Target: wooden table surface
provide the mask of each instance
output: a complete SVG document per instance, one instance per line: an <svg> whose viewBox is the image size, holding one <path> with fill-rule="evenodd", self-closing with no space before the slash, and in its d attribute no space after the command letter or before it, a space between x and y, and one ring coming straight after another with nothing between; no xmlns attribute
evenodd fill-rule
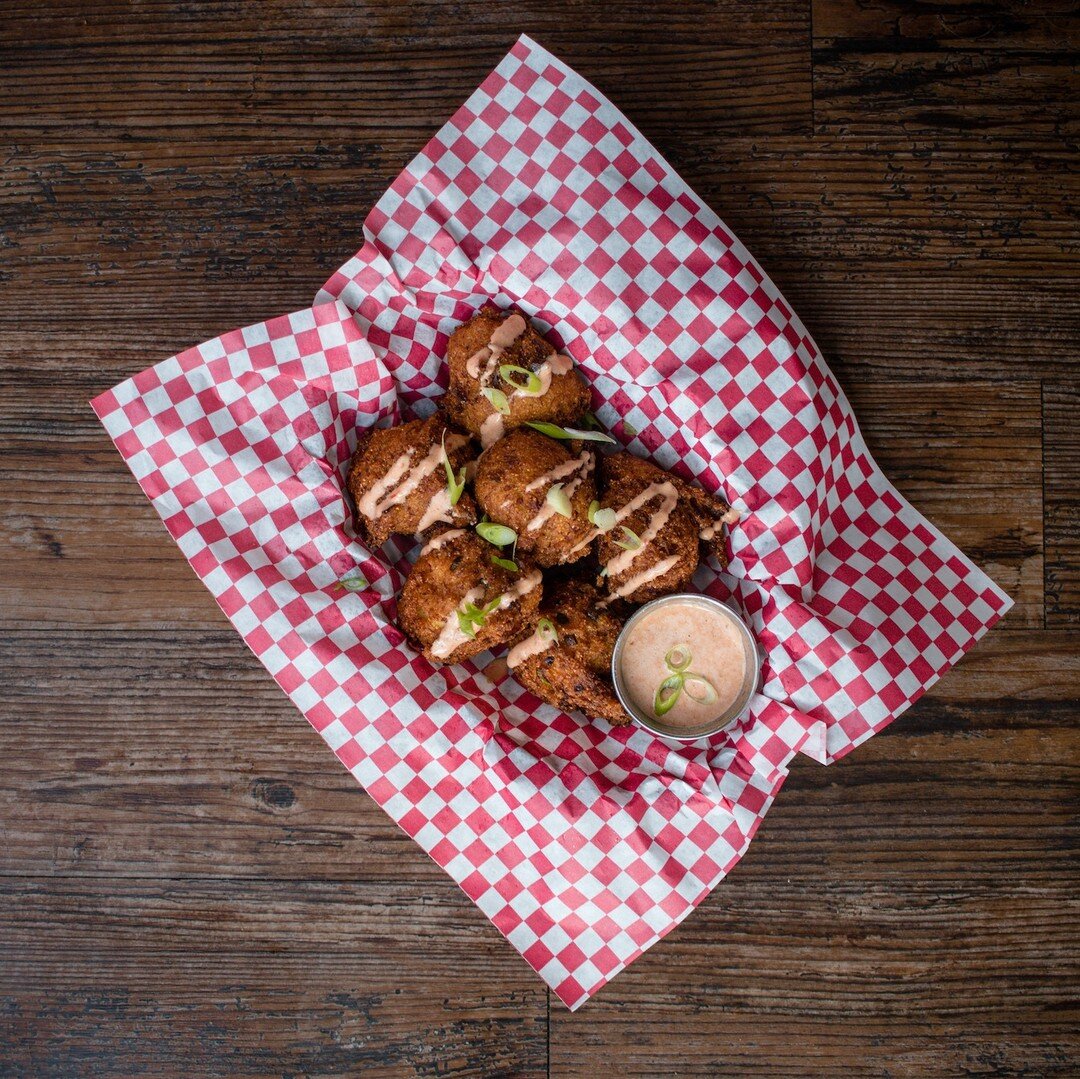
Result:
<svg viewBox="0 0 1080 1079"><path fill-rule="evenodd" d="M0 642L3 760L0 766L0 1072L4 1075L551 1075L1077 1075L1076 644L1080 604L1078 490L1077 25L1066 0L790 0L698 2L215 3L7 1L0 24ZM853 401L876 458L902 491L1014 596L1008 618L900 722L831 769L801 758L745 859L693 916L574 1015L567 1012L465 896L362 792L245 648L179 554L85 403L144 366L228 329L309 305L319 283L358 246L367 208L524 30L606 91L749 246L803 317ZM237 735L255 723L264 738L238 754Z"/></svg>

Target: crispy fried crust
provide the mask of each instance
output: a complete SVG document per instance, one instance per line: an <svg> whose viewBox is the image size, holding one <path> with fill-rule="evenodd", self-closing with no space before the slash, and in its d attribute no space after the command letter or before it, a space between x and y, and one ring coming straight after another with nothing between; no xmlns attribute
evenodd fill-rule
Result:
<svg viewBox="0 0 1080 1079"><path fill-rule="evenodd" d="M539 584L504 610L493 612L472 640L465 639L447 656L435 656L431 650L447 622L461 606L464 597L474 586L484 589L474 602L481 606L508 592L522 577L537 571L528 560L518 559L519 575L492 564L491 557L497 550L470 530L450 539L436 549L423 551L410 572L398 598L398 624L407 637L429 660L439 663L455 663L515 639L535 626L543 586Z"/></svg>
<svg viewBox="0 0 1080 1079"><path fill-rule="evenodd" d="M679 501L656 538L637 554L628 567L619 573L605 575L603 582L610 594L617 591L632 578L673 556L679 560L668 570L622 597L629 603L643 603L670 593L686 590L699 563L700 543L696 518L687 506L680 493ZM602 460L603 495L600 500L603 507L617 510L631 501L651 484L673 479L668 473L651 463L623 452L605 456ZM604 566L623 552L614 540L624 537L620 526L597 538L597 556ZM641 537L659 504L659 499L653 499L624 519L621 523Z"/></svg>
<svg viewBox="0 0 1080 1079"><path fill-rule="evenodd" d="M475 480L475 493L478 504L491 520L507 525L518 533L518 551L529 553L542 567L578 560L590 552L592 544L586 543L577 552L571 549L588 539L592 531L588 518L588 506L596 498L595 463L559 481L546 482L532 491L526 490L528 485L578 457L584 450L573 452L566 445L526 427L511 432L481 454ZM545 507L547 492L554 482L569 483L582 474L583 478L570 498L573 515L569 519L554 511L538 528L530 531L527 526Z"/></svg>
<svg viewBox="0 0 1080 1079"><path fill-rule="evenodd" d="M448 425L444 416L437 411L431 418L407 422L387 429L375 429L358 447L351 462L347 485L357 507L355 517L360 534L370 546L381 546L393 533L419 534L419 527L433 499L446 489L447 479L442 462L399 504L391 506L377 517L365 515L360 508L363 496L389 472L401 455L411 452L411 463L415 465L422 461L433 447L439 445L444 435L461 434ZM454 526L472 524L476 519L476 506L467 491L449 511ZM448 456L456 472L476 458L477 446L470 440L464 444L447 448ZM440 520L425 528L425 535L448 522Z"/></svg>
<svg viewBox="0 0 1080 1079"><path fill-rule="evenodd" d="M565 711L578 711L591 718L601 718L615 725L626 725L632 721L615 697L610 676L612 653L623 621L614 611L597 609L602 596L593 586L580 580L570 579L554 585L546 592L540 605L540 616L550 618L559 633L559 642L539 655L530 657L511 672L519 682L541 699Z"/></svg>
<svg viewBox="0 0 1080 1079"><path fill-rule="evenodd" d="M465 430L479 437L483 422L496 411L481 392L479 382L468 374L466 367L469 358L487 345L494 330L514 312L486 308L452 333L448 346L449 388L444 401L444 406L451 420ZM510 414L503 419L504 430L509 431L529 421L545 421L564 426L576 426L591 406L591 392L576 369L565 374L553 376L548 392L538 397L517 396L510 399ZM502 362L536 371L554 350L527 320L526 330L503 355ZM504 384L496 372L490 386L511 395L513 387Z"/></svg>
<svg viewBox="0 0 1080 1079"><path fill-rule="evenodd" d="M722 568L728 565L723 519L732 509L724 499L680 478L667 474L679 491L680 502L693 516L706 553L715 557Z"/></svg>

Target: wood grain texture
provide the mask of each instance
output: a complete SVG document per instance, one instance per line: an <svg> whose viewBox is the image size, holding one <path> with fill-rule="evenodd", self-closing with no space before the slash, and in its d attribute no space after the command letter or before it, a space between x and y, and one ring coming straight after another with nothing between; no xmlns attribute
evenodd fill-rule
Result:
<svg viewBox="0 0 1080 1079"><path fill-rule="evenodd" d="M1065 0L905 3L894 0L480 3L171 3L160 0L11 1L0 21L0 721L5 750L0 796L0 1074L377 1076L1072 1075L1078 1058L1077 698L1080 693L1076 387L1080 317L1075 21ZM606 91L746 243L806 322L854 404L871 451L904 494L993 574L1017 602L1007 619L896 725L829 770L800 758L745 860L692 917L576 1014L566 1013L477 910L355 784L239 640L175 548L85 404L90 397L150 363L234 327L308 305L318 286L357 243L367 208L524 30Z"/></svg>

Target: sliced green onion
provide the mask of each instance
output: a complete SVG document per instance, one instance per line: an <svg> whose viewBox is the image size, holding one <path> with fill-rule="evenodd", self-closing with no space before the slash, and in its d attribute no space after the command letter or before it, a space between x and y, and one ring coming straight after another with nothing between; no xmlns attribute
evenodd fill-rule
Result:
<svg viewBox="0 0 1080 1079"><path fill-rule="evenodd" d="M516 541L517 533L507 526L488 521L476 525L475 530L480 537L493 545L501 547Z"/></svg>
<svg viewBox="0 0 1080 1079"><path fill-rule="evenodd" d="M688 647L681 645L675 645L665 656L665 663L670 670L675 673L680 673L686 670L692 661L692 655Z"/></svg>
<svg viewBox="0 0 1080 1079"><path fill-rule="evenodd" d="M504 416L510 415L511 411L511 407L508 399L505 393L501 390L489 387L481 387L481 391L492 406L498 413Z"/></svg>
<svg viewBox="0 0 1080 1079"><path fill-rule="evenodd" d="M613 509L601 509L598 501L593 500L589 505L588 516L589 522L600 532L608 532L617 524L617 512Z"/></svg>
<svg viewBox="0 0 1080 1079"><path fill-rule="evenodd" d="M587 412L584 417L583 420L584 427L591 430L602 430L602 427L599 421L593 412Z"/></svg>
<svg viewBox="0 0 1080 1079"><path fill-rule="evenodd" d="M370 587L369 583L361 574L354 574L354 575L342 578L333 586L340 590L348 592L355 593L362 591Z"/></svg>
<svg viewBox="0 0 1080 1079"><path fill-rule="evenodd" d="M606 565L600 570L599 575L602 579L603 578L607 577L609 573L608 567Z"/></svg>
<svg viewBox="0 0 1080 1079"><path fill-rule="evenodd" d="M491 555L491 562L495 565L510 572L518 573L519 569L516 563L512 560L493 555Z"/></svg>
<svg viewBox="0 0 1080 1079"><path fill-rule="evenodd" d="M657 717L663 716L672 709L682 691L684 679L680 673L667 677L658 687L654 697L653 710Z"/></svg>
<svg viewBox="0 0 1080 1079"><path fill-rule="evenodd" d="M456 478L445 445L445 439L446 429L444 428L442 436L443 463L446 474L451 507L455 506L459 500L464 490L467 468L463 466Z"/></svg>
<svg viewBox="0 0 1080 1079"><path fill-rule="evenodd" d="M620 421L623 430L629 437L636 437L639 433L637 429L627 421L624 419Z"/></svg>
<svg viewBox="0 0 1080 1079"><path fill-rule="evenodd" d="M487 616L499 609L504 595L501 593L483 607L480 612L481 616L486 620Z"/></svg>
<svg viewBox="0 0 1080 1079"><path fill-rule="evenodd" d="M540 393L542 386L541 379L536 373L518 365L506 364L499 366L499 373L501 380L525 394L534 396Z"/></svg>
<svg viewBox="0 0 1080 1079"><path fill-rule="evenodd" d="M564 428L554 424L542 421L527 421L527 425L550 437L563 440L574 440L593 441L609 443L614 443L615 439L603 432L579 430L571 428Z"/></svg>
<svg viewBox="0 0 1080 1079"><path fill-rule="evenodd" d="M543 641L557 643L559 639L557 629L550 619L544 617L539 620L537 624L536 635Z"/></svg>
<svg viewBox="0 0 1080 1079"><path fill-rule="evenodd" d="M639 536L626 526L621 526L625 537L624 539L614 541L616 545L628 551L633 551L637 550L642 546L642 542Z"/></svg>
<svg viewBox="0 0 1080 1079"><path fill-rule="evenodd" d="M699 703L708 705L716 702L718 698L717 691L710 681L703 676L693 672L688 672L683 676L685 690L688 696Z"/></svg>
<svg viewBox="0 0 1080 1079"><path fill-rule="evenodd" d="M549 687L552 685L550 681L542 671L537 672L539 678L543 683Z"/></svg>
<svg viewBox="0 0 1080 1079"><path fill-rule="evenodd" d="M456 611L460 631L473 640L476 635L476 630L474 626L475 621L475 617L466 611L462 610Z"/></svg>
<svg viewBox="0 0 1080 1079"><path fill-rule="evenodd" d="M568 496L563 489L564 485L561 483L555 483L547 490L546 497L546 502L552 506L556 512L567 518L572 517L573 510L572 505Z"/></svg>

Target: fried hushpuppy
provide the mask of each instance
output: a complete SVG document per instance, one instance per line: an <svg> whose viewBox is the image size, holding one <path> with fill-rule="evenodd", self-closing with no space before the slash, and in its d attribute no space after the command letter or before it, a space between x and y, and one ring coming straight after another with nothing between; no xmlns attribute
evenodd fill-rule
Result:
<svg viewBox="0 0 1080 1079"><path fill-rule="evenodd" d="M356 505L359 532L371 546L380 546L394 533L423 535L439 524L468 525L476 521L476 507L470 495L463 491L453 505L444 462L444 447L456 480L475 458L477 446L470 438L449 426L440 412L427 419L410 421L390 428L373 430L358 446L350 466L347 485Z"/></svg>
<svg viewBox="0 0 1080 1079"><path fill-rule="evenodd" d="M493 443L505 432L530 421L544 421L571 428L581 422L591 403L591 391L568 357L559 354L520 313L487 307L453 332L448 345L449 388L443 404L450 419L463 429L479 437L484 447ZM484 389L504 395L510 413L502 415L484 393Z"/></svg>
<svg viewBox="0 0 1080 1079"><path fill-rule="evenodd" d="M687 588L700 561L700 543L698 522L674 477L655 465L624 452L602 457L603 494L600 500L602 508L615 510L619 522L598 537L597 555L605 570L603 581L610 597L640 603Z"/></svg>
<svg viewBox="0 0 1080 1079"><path fill-rule="evenodd" d="M535 624L542 591L540 570L525 559L517 559L517 574L492 562L499 550L468 529L451 529L429 540L407 577L398 599L398 624L407 637L431 662L457 663L480 652L512 641Z"/></svg>
<svg viewBox="0 0 1080 1079"><path fill-rule="evenodd" d="M565 444L526 427L511 432L483 452L478 463L474 486L476 501L490 519L515 529L518 535L517 550L531 555L540 566L547 567L579 559L589 552L592 529L588 519L589 505L596 497L594 454L586 447L575 453ZM546 496L557 483L559 491L567 497L572 516L566 517Z"/></svg>
<svg viewBox="0 0 1080 1079"><path fill-rule="evenodd" d="M630 718L619 703L612 686L610 669L615 643L623 624L622 618L602 605L602 596L595 587L581 580L569 579L553 585L545 592L540 605L539 617L548 619L552 627L543 626L513 648L508 657L511 672L520 683L541 699L565 711L577 711L591 718L601 718L614 725L628 725ZM552 639L551 628L558 638Z"/></svg>

